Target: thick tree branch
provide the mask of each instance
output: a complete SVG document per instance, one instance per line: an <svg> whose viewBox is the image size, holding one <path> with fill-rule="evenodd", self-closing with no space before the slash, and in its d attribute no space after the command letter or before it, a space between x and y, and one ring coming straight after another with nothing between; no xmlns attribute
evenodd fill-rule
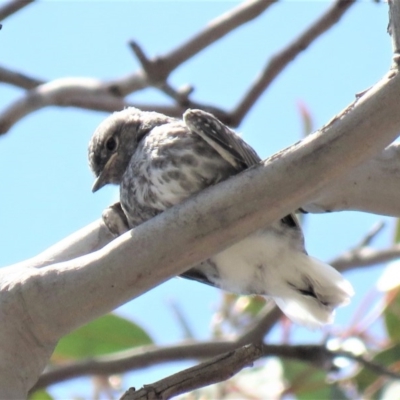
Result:
<svg viewBox="0 0 400 400"><path fill-rule="evenodd" d="M333 181L316 195L313 200L302 207L305 211L312 212L342 211L347 210L361 211L383 215L394 216L400 216L400 211L398 184L400 177L400 146L397 142L388 147L379 154L351 170L345 175ZM378 127L377 132L378 136L380 131Z"/></svg>
<svg viewBox="0 0 400 400"><path fill-rule="evenodd" d="M336 0L330 8L318 19L301 34L290 44L272 57L265 68L237 106L231 113L231 126L238 126L248 112L261 95L268 87L282 70L303 51L307 49L311 43L337 23L349 8L354 4L355 0Z"/></svg>
<svg viewBox="0 0 400 400"><path fill-rule="evenodd" d="M325 187L315 195L313 200L301 207L310 213L317 212L353 210L386 215L400 216L400 205L398 201L398 193L397 186L400 179L400 144L393 143L377 156L361 164ZM99 250L114 239L104 224L102 220L98 220L56 244L37 256L18 264L22 266L29 266L38 268L65 261ZM343 270L372 265L389 261L399 257L399 250L396 246L386 250L376 250L363 246L355 251L347 252L331 262L336 268Z"/></svg>
<svg viewBox="0 0 400 400"><path fill-rule="evenodd" d="M102 249L88 255L40 268L9 267L0 270L0 320L7 320L0 330L0 359L0 397L19 398L24 397L43 369L58 339L76 327L143 293L158 284L185 271L191 266L207 258L258 229L267 225L312 199L316 193L341 175L377 154L396 137L400 128L400 115L396 107L400 85L397 68L319 131L299 143L235 177L203 192L116 239ZM169 395L193 387L193 381L181 382L182 375L163 382L161 390ZM220 359L220 363L229 362L225 369L217 364L219 373L226 377L242 367L237 363L233 370L229 354ZM99 97L107 95L98 81L85 81ZM204 383L216 378L211 377L199 366L194 378ZM251 354L246 360L246 354L230 353L245 366L252 360ZM165 241L166 236L175 237L175 241ZM40 86L35 89L39 93L44 89ZM57 302L51 295L57 292Z"/></svg>
<svg viewBox="0 0 400 400"><path fill-rule="evenodd" d="M364 96L352 110L325 129L324 134L311 136L298 145L271 158L265 165L249 170L238 176L198 195L194 206L192 200L168 211L136 229L134 233L124 234L97 254L81 260L80 265L98 263L98 257L112 258L116 257L114 266L124 262L119 246L133 248L128 242L147 244L142 249L155 244L146 242L148 233L152 243L159 236L158 225L172 218L174 231L179 228L178 238L187 233L186 239L191 255L179 268L175 267L181 263L163 267L163 272L174 275L169 269L182 268L192 265L194 260L188 263L196 248L201 252L202 242L213 242L208 251L207 257L219 250L219 246L224 247L227 243L221 244L221 235L224 230L227 234L226 240L232 242L262 226L293 209L287 204L295 204L301 199L305 199L316 190L314 185L323 186L339 173L362 158L367 157L373 152L373 143L384 143L385 134L378 136L371 132L374 128L374 114L383 116L389 132L390 141L397 135L397 130L400 125L400 117L389 118L389 107L377 106L374 110L370 109L368 98L377 97L379 103L384 104L388 95L396 90L398 79L397 76L375 91L375 96ZM197 234L190 231L188 222L193 220L193 208L189 213L190 205L214 217L201 230L197 231L200 237L210 232L211 239L194 240ZM219 204L218 208L225 209L220 214L216 213L209 195L220 193L215 199ZM278 168L294 168L290 178L277 174ZM165 249L158 247L156 258L161 257L168 263L169 256L163 257L162 253L170 254L171 248ZM360 108L369 111L370 117L367 122L362 118ZM231 217L235 219L235 232L225 224ZM339 139L349 145L347 159L345 149L338 145ZM237 191L228 203L225 196L233 190ZM242 211L234 212L234 204L240 202ZM335 154L335 149L342 162L338 163L331 154ZM140 263L136 254L139 269L149 262ZM209 206L200 207L200 198ZM265 180L269 182L269 189L264 187ZM261 200L268 193L269 201ZM225 216L215 221L215 215ZM300 158L294 157L296 153L301 154ZM292 182L285 185L286 178ZM179 244L181 250L177 253L182 253L182 243ZM349 116L355 112L355 119ZM295 167L299 162L303 167ZM139 252L145 258L144 252ZM140 232L147 232L141 236ZM124 260L129 264L131 260ZM360 118L356 117L360 112ZM280 199L286 197L285 201Z"/></svg>
<svg viewBox="0 0 400 400"><path fill-rule="evenodd" d="M193 265L207 258L262 227L266 226L312 198L316 192L351 168L371 157L396 138L400 127L400 115L395 105L400 91L400 77L395 73L391 73L319 131L291 147L273 156L259 165L202 192L119 237L99 251L76 259L38 269L5 267L0 272L3 289L0 293L0 318L4 319L11 315L19 316L0 331L0 340L8 345L0 347L0 355L6 367L0 371L0 388L25 384L26 392L35 383L57 340L78 326L109 311L166 280L183 272ZM21 340L31 349L37 349L37 353L29 358L19 350ZM30 328L21 339L20 322L27 320ZM57 303L46 297L57 292ZM30 379L20 383L21 372ZM174 241L165 241L165 236L174 237ZM378 127L381 133L376 135Z"/></svg>
<svg viewBox="0 0 400 400"><path fill-rule="evenodd" d="M13 268L40 268L66 261L91 253L100 249L111 242L114 238L101 218L67 237L44 251L37 256L14 265Z"/></svg>
<svg viewBox="0 0 400 400"><path fill-rule="evenodd" d="M363 158L370 156L377 143L385 143L385 136L389 136L391 140L395 137L400 126L400 116L390 116L390 108L383 106L391 95L395 95L399 79L397 75L382 86L371 91L355 104L353 109L325 128L323 134L312 135L301 143L273 157L261 166L247 171L236 177L198 195L193 209L189 208L193 201L187 201L179 207L173 208L136 229L133 234L129 232L114 241L99 252L85 258L79 263L80 267L99 264L98 257L105 258L100 264L108 260L107 264L115 266L116 270L109 268L106 274L115 275L124 262L131 263L132 258L124 260L123 252L127 251L126 255L133 251L134 243L140 246L135 254L135 262L139 269L130 279L144 279L142 289L135 285L139 293L145 288L150 277L139 273L140 268L144 268L143 273L150 267L149 258L157 265L162 262L164 266L161 275L165 278L172 276L196 262L215 253L220 249L272 221L271 216L278 212L277 216L283 215L292 209L288 204L296 204L300 199L304 200L315 192L315 185L321 188L339 173ZM168 228L177 233L176 238L186 235L179 244L180 251L173 253L170 244L157 245L157 252L148 258L147 251L159 238L162 243L165 234L161 234L157 224L164 223L172 218L173 226ZM201 228L196 218L196 232L191 231L189 222L193 220L193 213L195 209L215 217ZM379 124L385 124L390 134L375 135L374 118L379 115ZM181 248L186 241L187 259L181 263L172 261L167 254L186 254ZM291 183L283 184L288 178L276 173L281 168L292 168L290 176ZM206 242L208 251L200 259L192 258L197 248L200 255ZM364 111L368 111L370 117L367 122L362 116ZM226 232L228 243L221 241L222 232ZM231 217L235 220L231 229L226 224ZM234 211L234 203L241 204L241 211ZM234 190L236 191L228 203L226 197ZM209 197L213 192L216 196L214 205ZM339 140L347 144L347 150L338 144ZM333 155L336 151L341 162L337 162ZM269 182L269 189L264 187L263 182ZM379 103L370 109L376 98ZM209 205L203 208L201 199ZM141 263L138 254L144 257ZM301 154L300 158L295 157L296 153ZM214 207L218 204L218 214ZM128 290L126 283L120 282ZM265 202L267 192L269 201ZM281 196L289 199L281 200ZM150 275L154 278L154 270ZM273 173L263 172L269 170Z"/></svg>

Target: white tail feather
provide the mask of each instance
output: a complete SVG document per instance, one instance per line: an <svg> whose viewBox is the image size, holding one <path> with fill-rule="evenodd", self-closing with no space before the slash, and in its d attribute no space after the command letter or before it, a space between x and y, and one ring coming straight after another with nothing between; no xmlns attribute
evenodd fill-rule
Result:
<svg viewBox="0 0 400 400"><path fill-rule="evenodd" d="M273 230L267 231L261 230L212 257L210 261L218 271L217 285L228 291L245 294L257 294L266 295L274 298L277 304L290 319L300 324L312 327L316 327L333 322L335 308L348 304L354 292L350 283L342 277L340 273L330 266L319 261L298 250L293 245L290 237L277 235ZM209 278L212 282L215 277L210 274Z"/></svg>
<svg viewBox="0 0 400 400"><path fill-rule="evenodd" d="M326 324L332 323L335 315L335 308L346 305L349 303L354 291L350 283L342 277L340 273L332 267L319 261L309 256L301 254L301 259L295 258L300 262L296 269L299 273L292 276L291 284L280 288L279 295L273 296L277 304L286 315L292 320L300 324L313 328L319 327ZM311 288L315 296L307 294L306 291Z"/></svg>

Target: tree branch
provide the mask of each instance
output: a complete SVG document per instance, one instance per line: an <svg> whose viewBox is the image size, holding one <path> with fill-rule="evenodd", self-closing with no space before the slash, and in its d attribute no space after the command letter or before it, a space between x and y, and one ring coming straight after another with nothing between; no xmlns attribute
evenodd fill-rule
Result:
<svg viewBox="0 0 400 400"><path fill-rule="evenodd" d="M170 73L180 65L207 47L238 27L256 18L277 0L250 0L242 3L236 7L207 24L206 28L201 31L192 38L165 56L159 56L152 60L147 60L145 69L151 82L164 82ZM144 59L139 56L139 59Z"/></svg>
<svg viewBox="0 0 400 400"><path fill-rule="evenodd" d="M0 360L0 397L22 398L35 382L50 356L58 339L71 330L137 296L173 276L180 274L192 266L278 219L311 200L316 193L346 172L369 159L395 139L400 129L400 114L396 108L400 86L400 78L396 68L386 77L337 116L318 132L239 175L206 190L121 236L96 252L58 264L52 264L42 268L7 267L0 270L0 320L8 320L0 328ZM105 93L99 90L99 81L86 82L100 98ZM169 392L183 390L184 385L177 378ZM220 374L232 374L240 365L231 370L218 367ZM233 354L245 366L252 358L245 359ZM174 237L175 241L164 241L166 237ZM53 292L57 292L57 301L53 301ZM207 381L203 374L202 382Z"/></svg>
<svg viewBox="0 0 400 400"><path fill-rule="evenodd" d="M65 78L38 85L40 81L13 72L5 69L0 70L0 79L9 83L15 84L20 87L30 88L28 93L13 103L0 114L0 135L5 133L19 120L30 113L47 106L57 106L66 107L73 106L86 109L111 112L120 110L127 106L132 105L123 100L124 96L154 84L163 86L169 94L173 93L165 81L170 72L186 60L239 26L257 17L272 4L272 0L252 0L244 3L213 21L202 31L186 43L164 56L150 60L145 57L143 52L137 45L133 45L145 69L140 70L128 76L107 82L85 78ZM204 104L190 102L183 105L178 103L175 107L161 106L151 106L152 111L157 111L173 116L181 116L187 107L200 108L212 113L223 121L227 122L227 114L220 109ZM133 105L143 110L149 110L148 106L137 104ZM15 0L14 4L23 2Z"/></svg>
<svg viewBox="0 0 400 400"><path fill-rule="evenodd" d="M398 200L397 184L400 179L400 145L395 143L386 148L382 153L348 172L329 185L320 190L308 204L301 207L310 213L317 212L353 210L386 215L400 216L400 206ZM56 244L34 258L25 261L17 265L38 268L65 261L99 250L114 239L102 220L98 220ZM331 262L338 270L344 270L387 262L399 257L399 249L395 246L389 249L377 250L363 247L356 252L352 249Z"/></svg>
<svg viewBox="0 0 400 400"><path fill-rule="evenodd" d="M399 64L400 58L400 3L396 0L388 0L389 8L389 18L388 31L392 38L393 60L393 68L397 68Z"/></svg>
<svg viewBox="0 0 400 400"><path fill-rule="evenodd" d="M44 83L44 81L34 78L18 72L16 72L0 66L0 82L6 83L25 89L32 89Z"/></svg>
<svg viewBox="0 0 400 400"><path fill-rule="evenodd" d="M340 271L344 271L357 268L372 266L379 264L384 263L400 258L400 244L395 244L391 248L380 250L378 250L367 247L357 249L350 250L342 254L338 257L331 261L330 264Z"/></svg>
<svg viewBox="0 0 400 400"><path fill-rule="evenodd" d="M393 371L382 365L370 360L367 360L365 357L356 355L350 352L338 350L331 352L334 357L343 357L357 362L373 372L379 376L384 376L396 380L400 380L400 374Z"/></svg>
<svg viewBox="0 0 400 400"><path fill-rule="evenodd" d="M90 277L86 270L107 264L103 283L108 288L111 282L121 286L120 295L126 290L125 294L117 300L109 289L103 288L111 296L108 300L116 307L123 298L139 295L156 283L156 278L160 282L182 272L190 266L216 253L221 249L289 212L294 206L311 197L317 188L321 188L346 169L374 153L376 147L396 138L400 123L400 115L385 103L397 94L400 79L397 75L363 96L353 107L333 123L323 129L324 133L312 135L299 144L274 156L263 164L198 194L195 201L191 200L169 210L117 239L100 251L80 259L78 270L85 276ZM168 232L177 238L177 248L164 241L165 233L160 227L168 227ZM58 268L46 267L40 275L53 274ZM99 299L95 294L92 305L99 301L105 305L106 296ZM376 122L386 134L375 135ZM72 268L75 274L80 275L72 264L63 266L67 272ZM164 264L162 271L154 272L152 265ZM284 173L289 167L292 172L289 177ZM197 222L200 214L203 223ZM126 259L129 253L136 255ZM183 259L176 261L180 253ZM135 281L135 290L130 286ZM136 266L132 269L132 258ZM102 312L109 311L109 305ZM262 183L269 182L268 188ZM68 291L68 299L73 294ZM368 121L363 115L369 115ZM127 270L133 275L127 276ZM236 210L238 203L241 210ZM86 302L91 297L86 295ZM70 307L75 303L70 301ZM74 319L79 314L75 312ZM90 288L93 283L88 282ZM121 276L120 269L124 270ZM157 251L150 250L154 247Z"/></svg>
<svg viewBox="0 0 400 400"><path fill-rule="evenodd" d="M228 379L245 367L250 365L262 355L262 346L250 344L218 356L191 368L186 369L150 385L146 385L138 391L131 389L122 396L120 400L135 400L162 399L169 399L180 394L208 385Z"/></svg>
<svg viewBox="0 0 400 400"><path fill-rule="evenodd" d="M284 67L301 51L336 22L352 4L352 0L338 0L330 10L288 47L272 59L261 77L248 92L234 111L230 113L206 103L199 103L189 99L188 93L175 90L166 83L167 76L177 67L202 50L241 25L257 17L272 4L274 0L249 0L211 22L207 27L191 39L166 55L149 59L135 41L131 45L142 64L142 69L128 76L106 82L85 78L69 78L59 79L37 86L41 81L4 69L0 69L0 80L30 89L24 96L13 103L0 114L0 135L5 133L19 120L30 113L47 106L76 107L93 110L111 112L120 110L129 105L145 110L149 110L149 106L138 104L129 104L123 100L124 96L152 85L160 88L178 103L174 106L155 105L150 109L173 116L180 116L189 107L202 109L213 114L223 122L229 125L237 126L261 94Z"/></svg>
<svg viewBox="0 0 400 400"><path fill-rule="evenodd" d="M8 17L34 1L35 0L12 0L10 1L2 4L0 8L0 21L2 21Z"/></svg>
<svg viewBox="0 0 400 400"><path fill-rule="evenodd" d="M126 351L79 361L44 372L35 386L31 389L31 393L41 388L73 378L86 375L108 375L141 369L161 363L188 360L199 360L216 356L242 348L247 344L260 343L263 339L249 342L245 341L243 337L252 335L251 330L234 341L212 341L203 343L191 342L184 342L178 345L168 346L146 346ZM396 379L400 379L400 375L375 362L368 360L364 357L356 355L350 352L340 350L330 351L322 345L268 345L264 344L261 353L256 353L256 359L269 356L277 356L294 359L312 364L316 367L329 371L335 368L333 362L335 357L344 357L355 361L379 375L385 376ZM207 362L198 366L202 369L208 366ZM225 379L225 375L218 377L218 382ZM262 320L257 324L262 326ZM214 383L209 380L206 384ZM214 379L218 376L213 373ZM179 378L184 380L185 376ZM153 383L150 387L155 387Z"/></svg>
<svg viewBox="0 0 400 400"><path fill-rule="evenodd" d="M331 121L320 131L252 168L228 180L207 189L119 237L100 250L76 259L38 269L8 267L0 270L0 282L4 286L0 294L0 318L9 320L0 332L0 339L5 345L0 348L0 356L4 363L0 373L0 388L16 385L22 375L30 378L19 385L26 385L26 391L34 384L59 338L82 324L107 312L194 265L285 215L311 199L316 192L349 169L371 157L396 137L400 128L400 115L395 105L400 89L400 76L395 74L385 78ZM35 356L29 357L19 349L21 340L27 348L38 350ZM20 321L29 321L29 329L21 339ZM47 296L57 291L57 302L49 301ZM166 237L174 237L175 241L164 241ZM11 322L8 315L15 315ZM381 133L376 135L378 127Z"/></svg>
<svg viewBox="0 0 400 400"><path fill-rule="evenodd" d="M282 70L314 41L338 22L348 9L354 4L355 0L336 0L334 4L318 19L301 34L290 44L272 57L265 68L237 106L231 113L231 126L238 126L251 108L261 95L268 87Z"/></svg>
<svg viewBox="0 0 400 400"><path fill-rule="evenodd" d="M333 181L316 194L313 200L302 206L303 210L314 213L349 210L365 212L391 216L400 216L400 205L398 201L398 184L400 177L400 144L394 143L372 158L353 169L349 170L347 174L342 176L338 179ZM381 130L377 127L377 135Z"/></svg>
<svg viewBox="0 0 400 400"><path fill-rule="evenodd" d="M360 363L367 368L378 374L399 380L400 375L390 370L385 367L348 352L340 351L330 351L322 345L299 345L295 346L285 345L250 344L211 359L196 366L186 369L152 384L146 385L141 389L137 391L133 388L129 389L122 397L123 400L137 400L160 399L166 400L183 393L226 380L247 366L251 365L257 360L262 357L271 356L277 356L297 360L311 364L315 367L328 371L335 369L334 362L334 358L341 356L351 359Z"/></svg>
<svg viewBox="0 0 400 400"><path fill-rule="evenodd" d="M184 342L178 345L168 346L145 346L126 351L75 362L70 364L57 367L53 367L49 370L43 373L31 391L32 392L41 388L73 378L88 375L107 375L140 369L165 362L188 360L197 360L212 357L237 348L250 343L256 343L261 342L275 324L278 316L282 315L279 309L270 304L265 307L260 316L243 334L234 340L216 341L211 341L202 343L194 342Z"/></svg>

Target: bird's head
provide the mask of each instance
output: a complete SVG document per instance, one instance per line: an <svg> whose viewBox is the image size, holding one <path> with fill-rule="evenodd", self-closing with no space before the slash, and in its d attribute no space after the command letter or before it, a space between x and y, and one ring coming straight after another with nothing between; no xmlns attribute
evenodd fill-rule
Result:
<svg viewBox="0 0 400 400"><path fill-rule="evenodd" d="M151 112L144 112L138 109L131 107L115 113L104 120L98 127L94 133L90 141L88 151L89 164L96 177L92 190L94 192L98 190L107 184L119 184L132 156L136 150L140 142L154 127L174 121L174 119L159 113Z"/></svg>

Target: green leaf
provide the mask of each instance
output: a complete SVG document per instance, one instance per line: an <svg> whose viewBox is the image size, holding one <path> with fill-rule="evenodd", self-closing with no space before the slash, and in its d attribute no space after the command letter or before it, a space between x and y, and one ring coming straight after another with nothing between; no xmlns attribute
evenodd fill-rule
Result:
<svg viewBox="0 0 400 400"><path fill-rule="evenodd" d="M394 239L394 243L400 243L400 219L397 219L395 232Z"/></svg>
<svg viewBox="0 0 400 400"><path fill-rule="evenodd" d="M337 383L333 383L330 387L331 389L329 398L333 400L349 400L349 398Z"/></svg>
<svg viewBox="0 0 400 400"><path fill-rule="evenodd" d="M53 397L49 395L49 394L47 391L43 390L39 390L37 391L36 391L30 395L29 394L28 400L53 400Z"/></svg>
<svg viewBox="0 0 400 400"><path fill-rule="evenodd" d="M326 382L326 372L320 369L299 361L287 360L282 360L285 376L290 386L289 390L298 400L306 400L327 399L331 398L332 387Z"/></svg>
<svg viewBox="0 0 400 400"><path fill-rule="evenodd" d="M354 378L354 382L355 381L361 394L365 392L368 388L372 387L372 385L376 386L375 392L368 396L370 398L376 399L380 398L378 390L388 381L388 378L384 378L376 373L367 368L362 367L359 372ZM400 343L390 347L375 355L372 359L376 363L388 368L389 368L391 364L397 363L400 358ZM381 381L379 385L374 385L377 380Z"/></svg>
<svg viewBox="0 0 400 400"><path fill-rule="evenodd" d="M400 321L400 289L395 289L386 293L385 299L388 304L384 312L384 319L386 328L389 336L393 342L400 342L400 331L399 327Z"/></svg>
<svg viewBox="0 0 400 400"><path fill-rule="evenodd" d="M243 312L249 313L250 315L254 316L258 315L261 310L264 309L266 303L266 299L264 297L260 296L248 296L248 302L243 309Z"/></svg>
<svg viewBox="0 0 400 400"><path fill-rule="evenodd" d="M101 317L78 329L61 339L53 353L52 360L57 362L63 360L90 357L119 351L139 346L154 343L149 335L140 327L134 323L114 314L110 314Z"/></svg>

